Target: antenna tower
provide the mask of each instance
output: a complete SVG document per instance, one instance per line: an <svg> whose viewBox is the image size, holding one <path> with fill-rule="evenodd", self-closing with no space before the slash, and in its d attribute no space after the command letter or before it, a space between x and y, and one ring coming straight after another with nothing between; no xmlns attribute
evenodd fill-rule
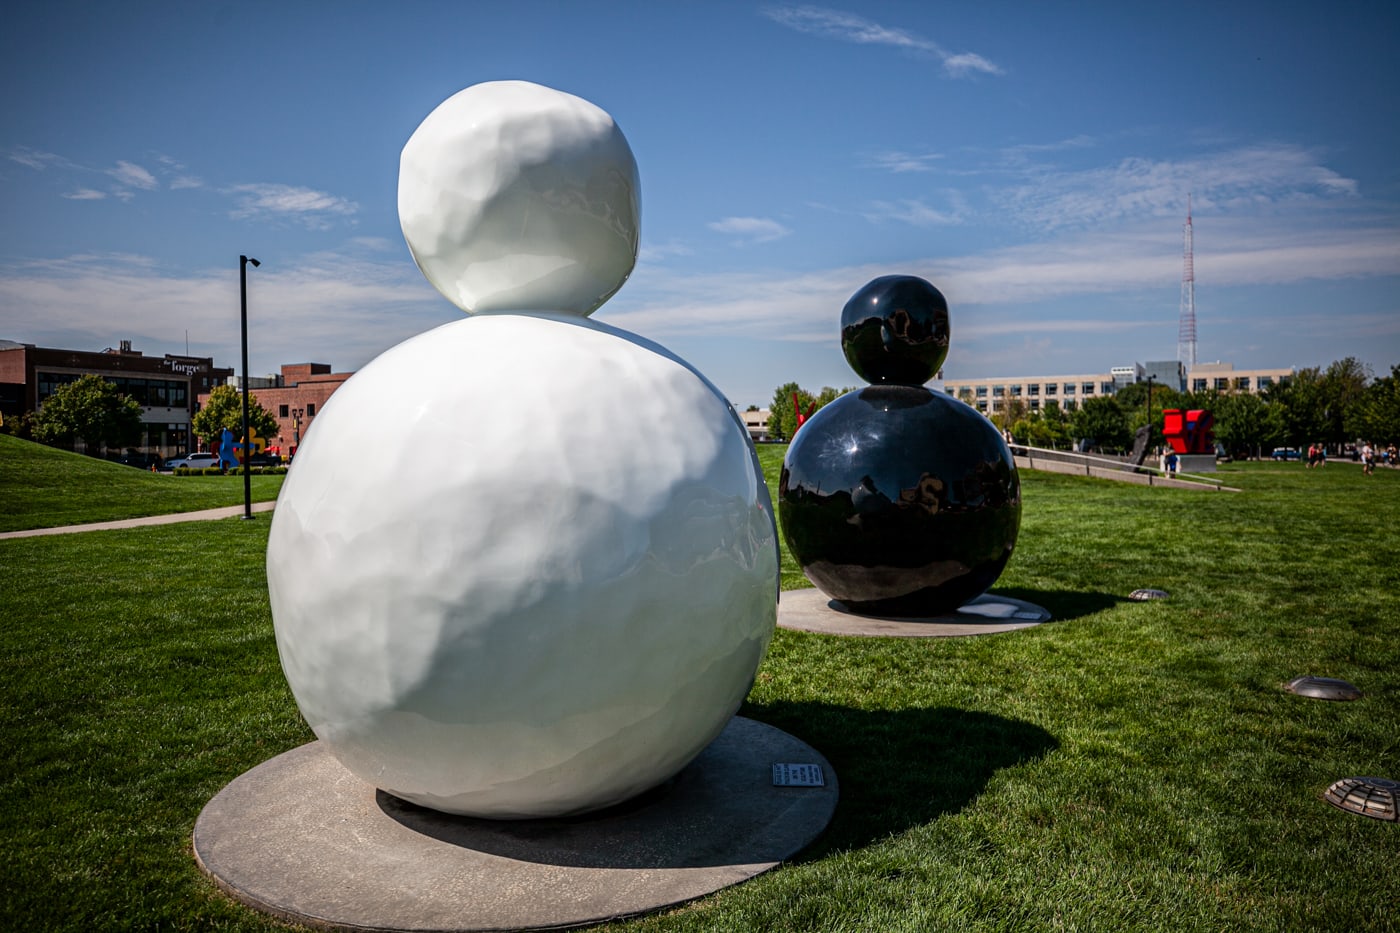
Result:
<svg viewBox="0 0 1400 933"><path fill-rule="evenodd" d="M1196 345L1197 341L1194 286L1195 287L1193 256L1193 232L1191 208L1191 197L1188 193L1188 212L1184 230L1183 273L1181 291L1178 348L1178 359L1185 367L1188 372L1194 369L1196 364Z"/></svg>

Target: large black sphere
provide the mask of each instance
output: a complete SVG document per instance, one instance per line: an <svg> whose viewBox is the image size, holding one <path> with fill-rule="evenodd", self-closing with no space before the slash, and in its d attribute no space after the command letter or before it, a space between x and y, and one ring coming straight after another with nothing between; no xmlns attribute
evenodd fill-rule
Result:
<svg viewBox="0 0 1400 933"><path fill-rule="evenodd" d="M941 292L925 280L910 275L890 275L874 279L854 294L845 305L841 318L841 342L848 362L858 375L873 385L923 385L935 376L947 355L949 347L950 327L947 302Z"/></svg>
<svg viewBox="0 0 1400 933"><path fill-rule="evenodd" d="M908 617L941 615L984 593L995 582L1012 554L1019 528L1022 498L1015 463L1000 434L980 413L965 404L921 387L875 386L845 394L818 411L797 433L788 450L780 479L778 510L781 526L791 552L814 585L857 612Z"/></svg>

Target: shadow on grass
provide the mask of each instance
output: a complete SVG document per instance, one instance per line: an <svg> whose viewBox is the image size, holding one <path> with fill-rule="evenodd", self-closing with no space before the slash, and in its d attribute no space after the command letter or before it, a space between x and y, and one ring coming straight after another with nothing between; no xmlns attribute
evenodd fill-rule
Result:
<svg viewBox="0 0 1400 933"><path fill-rule="evenodd" d="M997 771L1045 756L1060 746L1054 736L1034 724L989 714L946 707L865 710L814 702L779 702L768 705L747 704L741 714L769 723L807 742L831 762L841 786L836 815L824 836L794 861L814 861L833 851L857 849L963 808L979 794Z"/></svg>
<svg viewBox="0 0 1400 933"><path fill-rule="evenodd" d="M1077 592L1061 590L1043 590L1021 587L1003 588L997 587L989 595L1008 597L1026 601L1044 608L1052 613L1052 621L1068 621L1108 609L1127 600L1125 595L1098 592Z"/></svg>

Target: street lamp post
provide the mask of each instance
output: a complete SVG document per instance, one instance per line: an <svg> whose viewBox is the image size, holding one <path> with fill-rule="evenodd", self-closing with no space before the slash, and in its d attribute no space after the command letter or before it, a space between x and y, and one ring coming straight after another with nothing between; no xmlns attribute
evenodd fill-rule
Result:
<svg viewBox="0 0 1400 933"><path fill-rule="evenodd" d="M244 482L245 508L243 519L248 520L253 518L251 507L251 477L249 465L250 453L248 345L246 268L250 262L255 268L261 265L258 260L241 254L240 259L241 325L242 353L242 438L243 454L242 461Z"/></svg>

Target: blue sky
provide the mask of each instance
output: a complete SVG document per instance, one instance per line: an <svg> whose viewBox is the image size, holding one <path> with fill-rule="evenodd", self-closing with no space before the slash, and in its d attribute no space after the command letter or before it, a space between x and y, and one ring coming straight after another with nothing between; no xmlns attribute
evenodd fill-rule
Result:
<svg viewBox="0 0 1400 933"><path fill-rule="evenodd" d="M1199 358L1244 366L1318 366L1350 354L1384 375L1400 356L1400 7L1392 4L869 3L823 6L770 3L263 3L77 3L22 0L0 35L0 338L65 348L102 349L126 338L148 354L189 351L238 367L238 255L264 262L250 273L251 372L312 360L352 370L402 339L461 315L422 279L404 246L396 215L398 154L419 121L448 95L479 81L524 78L587 98L612 114L632 143L642 178L642 251L634 276L594 317L666 344L706 373L738 406L767 405L777 384L853 386L835 334L842 304L871 277L898 272L925 276L950 298L953 333L948 379L1105 371L1115 364L1175 358L1187 194L1193 197Z"/></svg>

